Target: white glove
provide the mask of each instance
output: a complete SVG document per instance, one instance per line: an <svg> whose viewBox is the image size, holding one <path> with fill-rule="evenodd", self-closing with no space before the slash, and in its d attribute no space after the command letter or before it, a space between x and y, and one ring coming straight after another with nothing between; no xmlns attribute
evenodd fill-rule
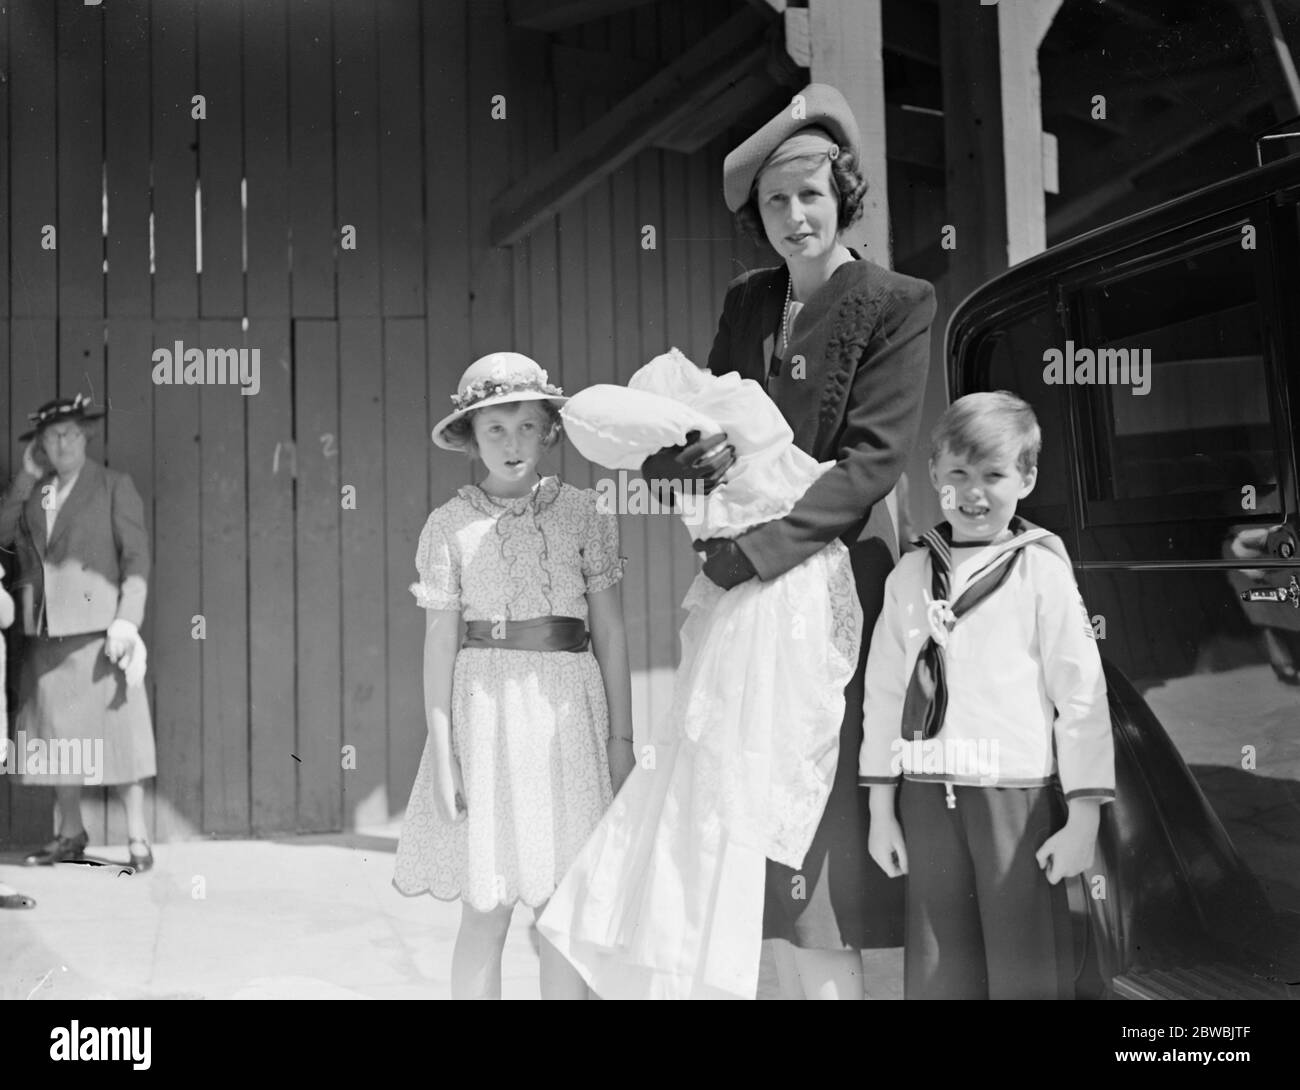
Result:
<svg viewBox="0 0 1300 1090"><path fill-rule="evenodd" d="M131 651L133 645L138 636L138 630L133 623L122 618L118 618L111 622L106 631L105 655L115 664L120 664L120 660Z"/></svg>
<svg viewBox="0 0 1300 1090"><path fill-rule="evenodd" d="M123 671L128 687L137 687L142 685L146 672L147 654L145 643L136 631L131 648L118 664Z"/></svg>

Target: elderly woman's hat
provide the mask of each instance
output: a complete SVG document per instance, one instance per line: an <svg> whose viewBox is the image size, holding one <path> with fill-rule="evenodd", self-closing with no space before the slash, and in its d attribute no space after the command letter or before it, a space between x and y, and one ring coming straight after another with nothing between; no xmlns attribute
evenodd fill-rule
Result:
<svg viewBox="0 0 1300 1090"><path fill-rule="evenodd" d="M47 402L34 412L28 414L28 419L34 426L28 431L19 436L19 440L29 440L40 434L47 427L68 420L83 422L93 421L105 415L104 410L91 409L92 403L89 397L79 393L75 397L55 399Z"/></svg>
<svg viewBox="0 0 1300 1090"><path fill-rule="evenodd" d="M849 105L841 93L830 85L813 83L795 96L789 105L727 155L724 161L724 196L729 209L735 213L747 203L755 181L765 163L786 140L802 130L810 128L822 129L841 147L857 152L861 141L858 126ZM831 156L838 154L838 147Z"/></svg>
<svg viewBox="0 0 1300 1090"><path fill-rule="evenodd" d="M529 357L515 352L496 352L480 358L469 366L460 379L457 394L450 397L456 409L438 422L432 433L434 443L445 450L460 450L460 446L445 435L447 427L471 411L507 403L532 400L549 400L558 407L568 401L561 388L549 383L547 372Z"/></svg>

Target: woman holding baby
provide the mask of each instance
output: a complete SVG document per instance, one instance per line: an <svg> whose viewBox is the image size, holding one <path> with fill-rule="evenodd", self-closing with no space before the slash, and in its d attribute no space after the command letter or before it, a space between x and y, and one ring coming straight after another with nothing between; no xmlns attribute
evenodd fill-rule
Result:
<svg viewBox="0 0 1300 1090"><path fill-rule="evenodd" d="M654 452L641 467L647 481L695 481L695 493L711 494L726 479L723 503L702 506L704 574L716 586L713 597L692 585L675 688L673 764L649 774L637 767L539 924L601 994L635 996L740 994L739 982L756 981L757 952L728 933L722 903L736 932L776 941L783 991L808 998L863 998L861 949L902 945L902 891L872 861L867 849L868 803L856 775L863 730L864 667L887 576L898 558L898 535L886 501L901 476L919 425L935 305L932 286L869 263L844 244L842 235L861 215L866 186L857 167L858 129L847 103L835 89L815 83L725 158L723 191L741 226L769 242L784 262L740 276L729 287L705 378L693 379L665 355L638 371L621 403L634 405L649 392L666 394L704 412L680 431L686 443ZM736 407L758 391L787 427L787 480L803 472L805 481L783 506L761 500L748 506L751 517L710 533L713 509L744 509L757 452L753 424L763 413ZM738 719L735 710L800 658L804 626L825 657L837 646L850 648L833 693L806 675L800 704L774 714L756 706ZM860 627L841 619L816 628L782 621L830 592L844 550L861 607ZM824 772L818 792L798 790L788 762L773 759L808 716L821 715L826 742L796 750ZM608 422L582 418L584 391L565 408L566 432L588 458L600 453ZM809 813L794 851L753 850L767 825L803 808ZM658 919L654 906L674 905L675 928ZM774 703L789 685L771 689Z"/></svg>

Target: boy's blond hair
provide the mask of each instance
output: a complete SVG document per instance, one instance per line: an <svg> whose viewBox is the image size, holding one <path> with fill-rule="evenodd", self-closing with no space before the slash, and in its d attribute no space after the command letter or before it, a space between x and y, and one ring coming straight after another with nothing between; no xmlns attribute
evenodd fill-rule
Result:
<svg viewBox="0 0 1300 1090"><path fill-rule="evenodd" d="M976 463L1007 454L1012 455L1022 476L1026 476L1036 468L1042 440L1041 430L1031 406L1022 399L1007 391L969 393L953 402L938 420L931 434L931 461L936 460L946 450L954 455Z"/></svg>

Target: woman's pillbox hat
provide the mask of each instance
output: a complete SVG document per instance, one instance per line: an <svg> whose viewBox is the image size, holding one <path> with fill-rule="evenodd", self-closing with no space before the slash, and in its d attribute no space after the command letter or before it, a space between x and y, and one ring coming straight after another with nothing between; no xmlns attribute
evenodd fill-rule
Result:
<svg viewBox="0 0 1300 1090"><path fill-rule="evenodd" d="M860 133L851 109L841 93L830 85L814 83L795 95L790 104L727 155L724 161L724 194L727 206L733 212L739 211L747 202L756 179L771 156L786 140L805 129L821 129L833 140L828 153L832 159L837 158L840 146L856 153L860 143Z"/></svg>
<svg viewBox="0 0 1300 1090"><path fill-rule="evenodd" d="M516 352L496 352L480 358L468 367L459 381L457 394L451 396L455 410L438 422L432 433L433 442L442 449L457 451L463 448L445 437L446 428L472 410L513 402L533 400L548 400L559 406L568 401L561 388L550 383L546 372L531 358Z"/></svg>
<svg viewBox="0 0 1300 1090"><path fill-rule="evenodd" d="M35 426L18 437L20 441L32 439L49 426L68 420L87 422L99 419L105 415L105 411L92 409L92 400L79 392L75 397L55 399L47 402L34 412L28 414L28 421Z"/></svg>

